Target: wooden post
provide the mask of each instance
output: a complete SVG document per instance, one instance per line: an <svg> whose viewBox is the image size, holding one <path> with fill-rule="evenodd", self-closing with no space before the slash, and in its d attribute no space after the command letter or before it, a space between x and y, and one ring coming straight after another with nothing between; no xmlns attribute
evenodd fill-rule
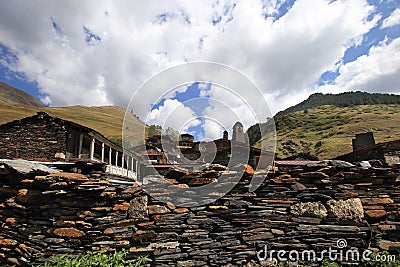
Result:
<svg viewBox="0 0 400 267"><path fill-rule="evenodd" d="M121 166L123 170L125 166L125 156L126 155L122 154L122 161Z"/></svg>
<svg viewBox="0 0 400 267"><path fill-rule="evenodd" d="M115 166L118 166L118 151L116 151L116 155L115 160L116 158L115 162Z"/></svg>
<svg viewBox="0 0 400 267"><path fill-rule="evenodd" d="M109 153L109 165L112 165L112 149L110 146Z"/></svg>
<svg viewBox="0 0 400 267"><path fill-rule="evenodd" d="M105 156L105 145L103 142L102 144L101 159L102 162L104 162Z"/></svg>
<svg viewBox="0 0 400 267"><path fill-rule="evenodd" d="M140 179L140 167L139 162L140 161L136 160L136 164L135 168L136 178L138 181L142 181Z"/></svg>
<svg viewBox="0 0 400 267"><path fill-rule="evenodd" d="M81 156L82 151L83 139L83 134L81 133L79 137L79 142L78 155L77 155L79 159Z"/></svg>
<svg viewBox="0 0 400 267"><path fill-rule="evenodd" d="M94 158L95 142L95 138L92 138L92 141L90 147L90 160L93 160Z"/></svg>

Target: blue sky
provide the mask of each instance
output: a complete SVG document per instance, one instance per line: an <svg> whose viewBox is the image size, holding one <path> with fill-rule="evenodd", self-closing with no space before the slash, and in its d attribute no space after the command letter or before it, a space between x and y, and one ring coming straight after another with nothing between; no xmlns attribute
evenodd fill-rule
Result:
<svg viewBox="0 0 400 267"><path fill-rule="evenodd" d="M58 3L43 1L38 4L27 1L14 1L8 0L3 2L0 12L0 80L30 93L46 105L55 106L78 105L117 105L125 107L136 90L146 79L167 68L187 62L200 61L210 61L228 65L247 75L259 87L274 113L300 102L315 92L336 93L355 90L400 94L400 4L398 0L245 0L171 1L161 7L158 2L152 0L138 3L131 1L112 2L99 0L96 4L73 1ZM199 137L219 137L223 128L206 125L204 118L206 110L220 112L207 100L194 102L188 100L201 97L196 83L175 93L168 103L170 110L182 104L185 108L170 126L181 128L193 116L199 119L200 123L187 130L191 132L197 132ZM142 106L134 110L143 119L154 110L166 110L165 100L158 103L152 103L144 97ZM205 99L223 95L219 88L211 87ZM150 91L147 99L153 99L166 93L159 91ZM220 119L221 124L229 130L231 121ZM241 105L229 99L227 102L233 109ZM163 117L154 113L155 122L162 124ZM246 128L255 122L243 120Z"/></svg>

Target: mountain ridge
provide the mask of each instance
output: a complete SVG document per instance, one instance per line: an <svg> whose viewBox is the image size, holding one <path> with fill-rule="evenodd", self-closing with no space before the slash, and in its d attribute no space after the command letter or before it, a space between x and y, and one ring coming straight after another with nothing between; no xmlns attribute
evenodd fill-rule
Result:
<svg viewBox="0 0 400 267"><path fill-rule="evenodd" d="M35 98L31 95L21 90L11 86L5 83L0 81L0 103L3 104L20 104L35 107L43 107L43 105Z"/></svg>
<svg viewBox="0 0 400 267"><path fill-rule="evenodd" d="M336 94L328 94L316 93L312 94L305 100L295 105L277 113L275 116L276 117L282 116L287 114L320 106L327 105L331 105L339 107L345 107L361 105L388 104L400 104L400 95L393 94L375 93L371 93L358 91L352 92L347 92Z"/></svg>

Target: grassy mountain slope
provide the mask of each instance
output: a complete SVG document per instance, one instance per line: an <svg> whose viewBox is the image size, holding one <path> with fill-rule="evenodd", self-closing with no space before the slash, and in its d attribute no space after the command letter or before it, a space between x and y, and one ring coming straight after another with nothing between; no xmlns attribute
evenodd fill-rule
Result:
<svg viewBox="0 0 400 267"><path fill-rule="evenodd" d="M57 107L45 107L37 100L32 96L18 89L1 82L0 83L0 124L2 124L15 120L34 115L39 111L44 111L52 116L75 122L93 129L99 132L108 138L118 143L122 141L122 130L125 113L125 110L116 106L103 106L97 107L79 106ZM137 142L143 138L143 122L133 115L129 114L128 119L130 124L130 128L129 132L131 140Z"/></svg>
<svg viewBox="0 0 400 267"><path fill-rule="evenodd" d="M0 104L21 104L34 107L41 107L43 106L37 99L21 90L15 88L5 83L1 82L0 83Z"/></svg>
<svg viewBox="0 0 400 267"><path fill-rule="evenodd" d="M57 117L75 122L91 128L99 132L110 139L115 141L117 140L121 140L123 123L125 114L125 110L116 106L106 106L94 107L80 106L58 107L35 107L17 104L4 104L0 104L0 124L19 119L36 114L38 111L42 111L46 112L52 116ZM131 131L135 140L139 140L142 135L143 127L143 122L133 116L130 116L130 120L135 126L133 131Z"/></svg>
<svg viewBox="0 0 400 267"><path fill-rule="evenodd" d="M400 104L377 104L375 105L358 105L346 107L339 107L331 105L325 105L307 109L307 111L298 111L284 115L275 117L277 133L277 153L280 158L284 158L301 152L310 153L317 156L321 159L326 159L335 157L352 151L351 140L355 134L370 131L374 133L376 142L382 142L399 139L400 133ZM259 141L256 146L260 145Z"/></svg>

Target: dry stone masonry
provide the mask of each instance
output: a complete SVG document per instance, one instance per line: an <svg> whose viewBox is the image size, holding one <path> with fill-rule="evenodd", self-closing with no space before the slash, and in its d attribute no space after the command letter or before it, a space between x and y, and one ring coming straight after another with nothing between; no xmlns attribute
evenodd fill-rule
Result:
<svg viewBox="0 0 400 267"><path fill-rule="evenodd" d="M0 126L0 158L42 158L51 159L55 157L55 155L61 152L65 152L66 137L66 129L62 122L62 121L52 118L48 120L43 119L43 114L36 115L38 116L14 121Z"/></svg>
<svg viewBox="0 0 400 267"><path fill-rule="evenodd" d="M104 249L129 249L130 256L147 255L152 266L237 266L258 263L256 252L265 246L271 249L298 250L313 249L318 251L336 246L338 238L346 238L348 248L395 251L400 249L400 169L377 167L365 169L340 161L325 161L301 167L285 169L269 175L257 192L249 193L248 187L251 176L245 176L231 192L214 203L202 207L184 208L159 202L146 194L136 183L131 185L116 181L116 178L97 171L86 175L75 173L55 172L39 166L29 168L25 166L23 172L18 166L5 162L0 163L0 262L27 265L46 261L56 254L78 255L84 251ZM267 174L256 173L256 177Z"/></svg>

